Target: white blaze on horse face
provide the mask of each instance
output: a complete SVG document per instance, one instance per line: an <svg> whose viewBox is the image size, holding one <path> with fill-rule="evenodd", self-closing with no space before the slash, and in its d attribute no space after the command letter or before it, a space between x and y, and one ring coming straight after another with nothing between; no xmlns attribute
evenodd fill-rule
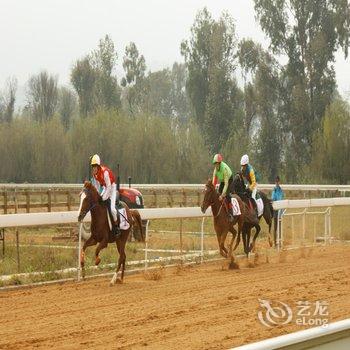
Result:
<svg viewBox="0 0 350 350"><path fill-rule="evenodd" d="M86 195L84 191L82 191L80 195L80 201L79 212L78 210L80 216L81 213L82 205L84 200L86 197Z"/></svg>

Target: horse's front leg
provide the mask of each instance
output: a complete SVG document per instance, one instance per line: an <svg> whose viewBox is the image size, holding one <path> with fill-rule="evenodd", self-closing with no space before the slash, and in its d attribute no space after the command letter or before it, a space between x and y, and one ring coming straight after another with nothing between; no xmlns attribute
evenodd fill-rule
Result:
<svg viewBox="0 0 350 350"><path fill-rule="evenodd" d="M225 246L225 243L227 235L228 232L225 232L220 235L219 243L220 253L223 257L227 258L228 256L228 252Z"/></svg>
<svg viewBox="0 0 350 350"><path fill-rule="evenodd" d="M108 240L107 239L103 239L98 245L95 252L95 264L96 266L99 265L99 264L101 260L99 256L100 251L105 248L106 248L108 244Z"/></svg>
<svg viewBox="0 0 350 350"><path fill-rule="evenodd" d="M254 236L253 239L252 244L251 242L249 251L253 251L255 248L255 242L261 229L260 226L261 225L256 225L255 227L256 231Z"/></svg>
<svg viewBox="0 0 350 350"><path fill-rule="evenodd" d="M242 235L243 241L244 251L248 258L249 250L249 243L248 234L250 231L250 227L247 226L249 225L244 225L243 228ZM249 235L250 237L250 234Z"/></svg>
<svg viewBox="0 0 350 350"><path fill-rule="evenodd" d="M84 243L83 247L80 253L80 262L82 270L82 277L85 278L85 266L84 268L85 262L85 251L88 246L92 246L96 244L97 243L95 239L90 236L88 240Z"/></svg>
<svg viewBox="0 0 350 350"><path fill-rule="evenodd" d="M243 216L241 215L238 221L238 234L236 242L234 247L233 250L234 251L236 250L240 242L240 240L242 232L243 225L244 219L243 221Z"/></svg>
<svg viewBox="0 0 350 350"><path fill-rule="evenodd" d="M232 236L231 241L229 245L229 256L232 257L233 248L232 250L234 239L236 238L237 232L233 226L233 224L231 228L230 229L231 234L232 232Z"/></svg>
<svg viewBox="0 0 350 350"><path fill-rule="evenodd" d="M85 261L85 251L87 247L91 246L96 245L97 242L96 241L91 235L85 242L82 249L80 253L80 259L81 267L84 267Z"/></svg>
<svg viewBox="0 0 350 350"><path fill-rule="evenodd" d="M116 243L119 255L118 264L115 272L110 283L110 286L113 286L118 280L121 284L123 282L125 267L126 258L125 249L126 242L128 235L129 237L129 232L124 236L127 238L121 240L117 240ZM118 279L118 274L120 270L120 268L122 268L121 277L122 278Z"/></svg>

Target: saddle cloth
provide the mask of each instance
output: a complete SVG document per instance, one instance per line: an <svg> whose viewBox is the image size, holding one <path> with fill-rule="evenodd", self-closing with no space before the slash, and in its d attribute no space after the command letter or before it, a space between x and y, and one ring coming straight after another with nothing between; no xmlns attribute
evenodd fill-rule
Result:
<svg viewBox="0 0 350 350"><path fill-rule="evenodd" d="M121 230L125 230L129 229L130 225L128 221L126 219L127 217L126 210L123 206L123 208L118 208L120 222L119 227ZM110 217L108 214L108 220L110 229L112 229L111 220L110 222Z"/></svg>
<svg viewBox="0 0 350 350"><path fill-rule="evenodd" d="M264 209L264 206L262 198L260 198L256 200L258 215L259 218L263 213Z"/></svg>
<svg viewBox="0 0 350 350"><path fill-rule="evenodd" d="M232 212L233 216L236 216L241 215L241 212L239 204L236 198L231 198L232 208Z"/></svg>

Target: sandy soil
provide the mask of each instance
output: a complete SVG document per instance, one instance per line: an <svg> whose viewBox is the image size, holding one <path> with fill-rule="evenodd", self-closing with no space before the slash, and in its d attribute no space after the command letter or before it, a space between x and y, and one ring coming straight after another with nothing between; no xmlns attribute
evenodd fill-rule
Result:
<svg viewBox="0 0 350 350"><path fill-rule="evenodd" d="M294 322L287 325L268 328L259 322L256 314L259 309L258 298L284 302L293 307L298 300L307 300L313 303L317 300L327 301L329 305L329 320L334 321L350 317L350 246L333 246L284 252L280 255L269 255L269 263L261 252L257 261L241 262L240 270L228 270L226 261L202 265L161 271L147 277L162 277L158 280L147 279L142 275L126 276L125 283L109 288L109 279L100 279L60 285L54 285L23 290L0 292L0 349L7 349L93 349L223 349L303 329Z"/></svg>

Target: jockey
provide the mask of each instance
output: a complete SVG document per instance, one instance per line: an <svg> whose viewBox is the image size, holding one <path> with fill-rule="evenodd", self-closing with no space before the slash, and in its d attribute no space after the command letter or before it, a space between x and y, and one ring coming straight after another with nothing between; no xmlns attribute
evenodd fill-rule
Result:
<svg viewBox="0 0 350 350"><path fill-rule="evenodd" d="M232 171L230 168L224 161L223 163L223 158L221 154L216 154L213 159L212 163L215 165L213 174L213 178L212 182L215 187L218 182L220 182L219 189L218 191L220 195L219 200L222 201L225 196L228 204L229 212L229 222L234 220L232 212L231 197L230 198L231 188L233 181Z"/></svg>
<svg viewBox="0 0 350 350"><path fill-rule="evenodd" d="M249 158L247 154L246 154L242 156L241 161L241 168L242 174L244 178L247 182L247 187L251 192L251 196L254 200L256 203L257 185L255 172L253 168L249 163Z"/></svg>
<svg viewBox="0 0 350 350"><path fill-rule="evenodd" d="M115 176L111 170L107 167L101 164L99 155L95 154L91 159L91 164L93 176L94 184L98 191L100 186L102 186L102 191L100 194L103 202L110 199L110 208L113 218L114 222L112 224L112 233L118 236L120 234L120 230L118 226L118 219L119 213L116 208L117 198L119 203L119 193L116 188Z"/></svg>

